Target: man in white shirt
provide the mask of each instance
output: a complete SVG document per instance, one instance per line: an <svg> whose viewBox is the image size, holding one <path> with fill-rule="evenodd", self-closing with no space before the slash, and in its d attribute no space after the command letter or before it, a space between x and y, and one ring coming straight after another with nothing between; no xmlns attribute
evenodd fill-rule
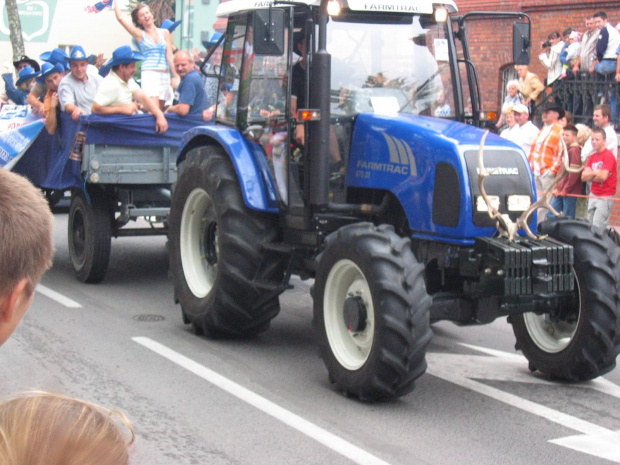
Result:
<svg viewBox="0 0 620 465"><path fill-rule="evenodd" d="M59 86L58 93L61 110L71 114L73 121L78 121L80 114L87 115L91 113L92 102L99 86L103 79L101 76L88 73L88 62L91 57L88 57L81 46L75 45L71 51L68 60L70 62L71 72L64 77Z"/></svg>
<svg viewBox="0 0 620 465"><path fill-rule="evenodd" d="M132 50L130 46L125 45L114 50L112 59L105 65L112 69L103 81L93 100L92 113L96 114L109 115L115 114L132 115L138 112L138 106L134 99L139 102L155 116L156 133L164 133L169 126L163 113L137 84L133 78L136 68L136 62L144 59L143 55Z"/></svg>
<svg viewBox="0 0 620 465"><path fill-rule="evenodd" d="M618 142L617 135L613 127L610 123L611 115L611 109L609 105L605 104L602 104L595 107L593 114L593 122L595 127L598 127L604 130L606 135L606 148L610 150L617 160L618 148ZM589 138L584 145L581 152L581 159L583 164L585 164L588 158L594 151L592 145L591 138Z"/></svg>
<svg viewBox="0 0 620 465"><path fill-rule="evenodd" d="M615 74L617 61L617 50L620 45L620 33L612 25L608 23L608 19L605 12L599 11L594 16L596 27L600 30L596 46L596 57L591 68L591 73L594 71L602 75Z"/></svg>
<svg viewBox="0 0 620 465"><path fill-rule="evenodd" d="M518 104L513 107L514 118L518 126L518 130L512 133L510 140L522 147L526 155L530 154L531 147L535 140L540 130L529 120L529 110L526 104Z"/></svg>
<svg viewBox="0 0 620 465"><path fill-rule="evenodd" d="M598 39L599 31L596 27L594 17L589 15L585 20L585 30L581 40L581 49L579 58L573 62L573 72L576 76L579 71L589 72L589 71L594 59L596 51L596 44Z"/></svg>

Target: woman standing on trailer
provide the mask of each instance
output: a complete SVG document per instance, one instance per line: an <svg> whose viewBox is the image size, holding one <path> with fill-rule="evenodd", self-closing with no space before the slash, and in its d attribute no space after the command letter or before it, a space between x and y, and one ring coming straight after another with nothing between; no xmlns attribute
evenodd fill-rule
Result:
<svg viewBox="0 0 620 465"><path fill-rule="evenodd" d="M145 57L141 67L141 87L159 108L163 110L165 102L172 101L172 89L177 87L180 80L174 68L173 61L173 47L170 33L168 30L156 27L152 13L148 5L142 2L137 5L131 12L132 24L123 17L120 10L119 2L114 2L115 13L118 21L132 36L140 51ZM172 72L173 78L169 78Z"/></svg>

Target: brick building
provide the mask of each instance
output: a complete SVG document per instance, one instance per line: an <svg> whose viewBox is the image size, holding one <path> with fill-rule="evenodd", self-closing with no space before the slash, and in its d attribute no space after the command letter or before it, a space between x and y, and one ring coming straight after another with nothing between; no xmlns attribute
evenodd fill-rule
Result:
<svg viewBox="0 0 620 465"><path fill-rule="evenodd" d="M543 80L546 76L546 70L538 60L542 42L546 40L549 33L556 31L561 32L568 27L584 32L584 18L598 11L605 11L612 25L620 24L620 1L570 0L457 0L460 15L472 11L501 11L524 12L530 16L532 23L532 41L530 70L539 75ZM483 109L498 109L505 93L505 82L515 76L512 64L512 23L516 20L498 19L473 20L467 31L470 50L479 75ZM620 202L617 202L612 214L611 225L620 226ZM617 190L620 194L620 182Z"/></svg>

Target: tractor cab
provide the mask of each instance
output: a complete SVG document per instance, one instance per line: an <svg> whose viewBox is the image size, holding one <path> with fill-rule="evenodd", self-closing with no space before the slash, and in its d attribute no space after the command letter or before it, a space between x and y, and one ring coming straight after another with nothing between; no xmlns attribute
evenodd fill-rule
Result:
<svg viewBox="0 0 620 465"><path fill-rule="evenodd" d="M456 56L448 13L457 11L452 1L438 8L431 2L420 2L414 7L403 4L400 11L391 3L371 5L352 1L330 16L327 24L325 50L319 50L319 2L274 2L266 9L248 8L249 3L232 0L219 6L218 15L228 17L227 30L219 45L223 52L216 123L236 127L263 153L276 186L279 209L290 210L308 203L323 190L321 202L347 202L347 178L353 170L349 168L352 135L357 116L366 113L395 116L399 114L433 116L450 120L464 120L467 109L462 99L460 77L455 70ZM313 168L309 158L310 148L319 144L327 156ZM316 55L331 55L331 69L313 67ZM320 121L328 122L328 135L318 142L316 136ZM328 98L327 112L319 106L321 98ZM322 183L312 182L312 177L317 177L320 166ZM368 176L370 172L366 170L360 175Z"/></svg>

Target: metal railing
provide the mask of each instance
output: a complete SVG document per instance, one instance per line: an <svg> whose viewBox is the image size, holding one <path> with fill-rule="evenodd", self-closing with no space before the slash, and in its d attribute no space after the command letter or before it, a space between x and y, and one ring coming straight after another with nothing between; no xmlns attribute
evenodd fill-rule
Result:
<svg viewBox="0 0 620 465"><path fill-rule="evenodd" d="M570 111L573 116L573 124L581 123L592 126L592 116L594 108L598 105L604 103L610 105L612 112L612 123L617 127L620 123L620 83L616 83L614 74L604 76L596 74L591 76L588 72L578 72L577 75L570 75L558 82L554 83L552 93L548 95L547 100L560 103L566 111ZM535 117L539 120L542 110L542 105L538 105Z"/></svg>

